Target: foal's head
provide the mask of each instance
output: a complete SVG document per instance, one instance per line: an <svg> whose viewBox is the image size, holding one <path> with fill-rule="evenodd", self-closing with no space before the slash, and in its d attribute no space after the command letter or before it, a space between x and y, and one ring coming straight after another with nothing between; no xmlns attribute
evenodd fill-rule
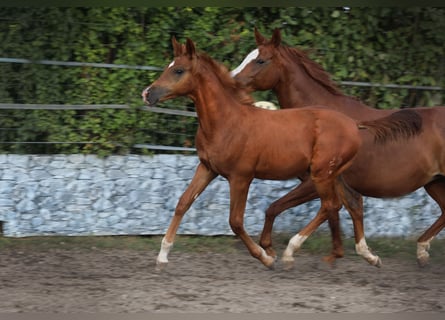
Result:
<svg viewBox="0 0 445 320"><path fill-rule="evenodd" d="M158 102L174 98L179 96L186 95L196 86L194 77L192 77L196 54L195 47L192 41L188 38L185 45L177 42L174 37L172 41L174 53L174 59L164 70L160 77L142 92L143 101L152 106Z"/></svg>
<svg viewBox="0 0 445 320"><path fill-rule="evenodd" d="M191 39L187 39L185 44L179 44L174 37L172 41L174 52L174 59L165 69L158 79L154 82L142 92L143 100L149 105L153 105L159 102L181 96L188 96L193 99L193 96L197 91L212 85L218 86L237 99L239 102L249 104L253 103L252 99L244 90L239 88L236 81L231 77L226 67L214 60L206 54L201 52L197 52L195 45Z"/></svg>

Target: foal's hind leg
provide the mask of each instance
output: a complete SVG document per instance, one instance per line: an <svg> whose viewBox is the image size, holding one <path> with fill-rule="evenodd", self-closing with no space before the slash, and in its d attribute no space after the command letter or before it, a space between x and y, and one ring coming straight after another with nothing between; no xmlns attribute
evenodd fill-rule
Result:
<svg viewBox="0 0 445 320"><path fill-rule="evenodd" d="M355 239L356 244L355 246L357 254L361 256L369 263L374 266L379 267L382 265L381 260L378 256L372 254L368 247L365 239L363 221L363 199L361 195L357 192L351 188L345 183L342 177L339 178L338 192L343 204L349 213L351 217L353 222Z"/></svg>
<svg viewBox="0 0 445 320"><path fill-rule="evenodd" d="M292 190L287 194L276 201L272 203L266 211L264 226L261 235L260 240L260 244L262 248L264 248L269 256L276 257L276 253L272 246L272 231L273 225L275 218L285 210L296 206L314 199L318 198L318 194L311 180L308 178L301 182L302 183Z"/></svg>
<svg viewBox="0 0 445 320"><path fill-rule="evenodd" d="M302 183L292 190L287 194L270 205L266 212L265 222L264 225L260 240L260 244L266 251L269 256L276 257L276 253L272 247L272 229L275 218L285 210L318 198L319 197L315 187L311 179L308 176ZM324 258L326 262L333 263L338 258L343 257L344 251L341 237L341 233L338 213L328 217L329 226L331 230L332 242L333 247L330 255Z"/></svg>
<svg viewBox="0 0 445 320"><path fill-rule="evenodd" d="M338 196L337 197L336 186L337 182L335 176L323 179L313 179L320 197L321 202L321 206L317 214L301 231L291 238L283 254L282 261L285 269L289 269L293 267L294 261L293 253L301 247L304 242L323 222L327 220L329 216L337 214L341 207L341 202Z"/></svg>
<svg viewBox="0 0 445 320"><path fill-rule="evenodd" d="M428 251L430 247L430 243L433 238L445 227L445 179L443 177L428 184L424 187L427 192L437 203L440 207L441 211L441 216L420 236L417 242L417 260L419 265L423 267L428 264L429 259L429 255Z"/></svg>
<svg viewBox="0 0 445 320"><path fill-rule="evenodd" d="M168 262L168 254L173 244L176 233L182 219L185 213L190 207L191 205L198 196L217 175L213 172L209 170L201 163L200 163L197 168L194 176L190 184L180 198L175 210L175 213L171 221L167 231L162 241L160 251L157 258L157 268L162 269Z"/></svg>

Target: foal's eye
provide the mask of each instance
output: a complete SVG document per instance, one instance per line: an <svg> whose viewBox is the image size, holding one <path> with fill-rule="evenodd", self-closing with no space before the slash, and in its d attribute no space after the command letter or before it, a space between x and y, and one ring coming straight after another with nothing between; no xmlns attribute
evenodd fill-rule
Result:
<svg viewBox="0 0 445 320"><path fill-rule="evenodd" d="M256 59L256 63L262 65L260 64L264 64L266 62L262 59Z"/></svg>
<svg viewBox="0 0 445 320"><path fill-rule="evenodd" d="M180 75L184 73L184 70L182 69L174 69L174 74L179 75Z"/></svg>

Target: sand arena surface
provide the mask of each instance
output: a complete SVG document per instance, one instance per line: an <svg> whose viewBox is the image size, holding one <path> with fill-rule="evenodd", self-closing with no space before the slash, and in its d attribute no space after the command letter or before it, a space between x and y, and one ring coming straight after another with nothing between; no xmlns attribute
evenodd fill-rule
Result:
<svg viewBox="0 0 445 320"><path fill-rule="evenodd" d="M73 249L53 248L45 250L17 250L8 248L2 249L0 263L0 312L45 312L54 313L77 312L174 312L326 312L387 312L412 311L443 312L445 307L445 265L436 263L422 269L418 267L415 260L406 259L384 258L381 270L371 266L359 258L351 255L337 261L334 268L323 263L321 255L297 253L296 266L292 271L283 271L279 263L273 271L265 268L244 250L232 253L186 253L173 250L170 255L170 264L163 272L155 272L156 250L147 251L120 249Z"/></svg>

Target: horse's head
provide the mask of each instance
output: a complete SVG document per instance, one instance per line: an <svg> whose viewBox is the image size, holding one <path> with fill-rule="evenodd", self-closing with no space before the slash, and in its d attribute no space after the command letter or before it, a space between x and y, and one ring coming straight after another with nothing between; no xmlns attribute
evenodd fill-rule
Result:
<svg viewBox="0 0 445 320"><path fill-rule="evenodd" d="M279 29L275 29L271 39L267 40L255 27L255 38L258 47L247 55L241 64L235 69L231 71L232 77L249 91L262 90L267 90L273 88L279 80L282 64L279 58L278 48L281 43L281 35Z"/></svg>
<svg viewBox="0 0 445 320"><path fill-rule="evenodd" d="M186 95L192 90L195 84L195 80L192 75L194 66L196 62L196 51L195 46L192 40L187 39L185 45L178 43L173 36L172 41L174 52L174 59L164 70L158 79L145 89L142 91L142 97L144 102L149 105L154 105L159 102L174 98L179 96Z"/></svg>

